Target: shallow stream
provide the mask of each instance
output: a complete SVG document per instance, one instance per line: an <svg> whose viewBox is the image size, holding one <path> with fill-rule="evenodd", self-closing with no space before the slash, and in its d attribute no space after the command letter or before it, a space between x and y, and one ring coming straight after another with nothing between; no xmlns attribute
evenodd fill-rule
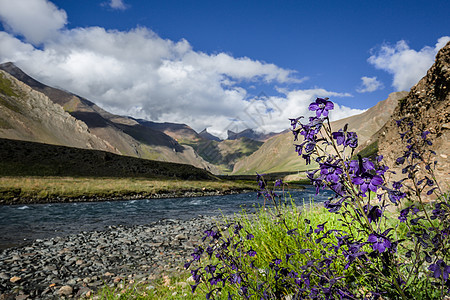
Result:
<svg viewBox="0 0 450 300"><path fill-rule="evenodd" d="M263 197L257 198L256 193L249 193L218 196L210 196L189 198L150 199L136 200L93 202L63 203L17 205L0 206L0 249L25 244L33 240L65 235L87 231L103 230L107 227L113 225L132 225L145 224L163 219L189 219L201 215L228 215L239 212L243 209L254 211L256 207L262 206L264 202ZM289 192L298 205L312 201L317 202L323 202L331 196L331 192L325 191L316 196L315 190L311 185L304 190L297 190Z"/></svg>

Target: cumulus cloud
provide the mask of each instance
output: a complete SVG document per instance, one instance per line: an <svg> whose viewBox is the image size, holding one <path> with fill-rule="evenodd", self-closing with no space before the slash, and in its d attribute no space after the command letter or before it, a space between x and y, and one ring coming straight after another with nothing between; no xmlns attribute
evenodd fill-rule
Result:
<svg viewBox="0 0 450 300"><path fill-rule="evenodd" d="M373 92L377 90L383 88L383 86L382 82L378 81L376 77L368 77L365 76L361 77L362 82L360 88L356 89L358 90L356 91L360 93Z"/></svg>
<svg viewBox="0 0 450 300"><path fill-rule="evenodd" d="M60 29L64 27L67 22L67 15L65 11L57 8L54 4L46 0L17 0L13 1L9 0L0 0L0 19L6 29L10 32L24 37L27 41L32 43L35 45L39 45L48 40L54 38L58 34Z"/></svg>
<svg viewBox="0 0 450 300"><path fill-rule="evenodd" d="M108 5L110 8L120 10L125 10L129 7L122 1L124 0L111 0L109 1L104 3L104 5Z"/></svg>
<svg viewBox="0 0 450 300"><path fill-rule="evenodd" d="M393 46L389 45L385 45L376 51L376 53L369 57L368 62L375 66L376 68L384 70L393 75L393 80L392 85L397 91L408 90L414 85L423 77L434 62L435 57L438 51L450 40L450 36L444 36L439 38L435 46L435 47L426 46L418 51L410 49L406 41L402 40L398 42Z"/></svg>
<svg viewBox="0 0 450 300"><path fill-rule="evenodd" d="M185 40L173 41L162 38L149 29L140 27L127 31L107 30L97 27L67 29L63 27L64 22L56 22L52 30L59 30L52 40L40 39L44 42L43 47L37 48L28 42L20 40L11 33L20 32L13 22L7 24L11 29L10 33L0 32L0 62L13 61L31 76L47 84L62 88L89 99L105 109L113 113L156 121L186 123L198 131L208 126L211 133L226 137L226 130L238 125L242 128L257 128L263 131L280 131L288 127L286 119L307 113L308 103L318 97L342 97L351 95L319 89L282 91L282 96L261 98L249 96L244 86L251 83L277 85L295 82L302 82L306 78L297 78L294 71L281 68L275 65L245 57L237 58L225 53L209 54L193 50L189 42ZM361 111L338 106L332 117L344 117ZM37 2L65 16L65 13L46 0L41 0ZM10 19L1 19L5 22Z"/></svg>

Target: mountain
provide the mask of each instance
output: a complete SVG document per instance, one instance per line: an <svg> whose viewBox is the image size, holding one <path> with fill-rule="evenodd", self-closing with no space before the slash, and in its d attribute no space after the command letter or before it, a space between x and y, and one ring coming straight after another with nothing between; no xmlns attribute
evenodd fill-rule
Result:
<svg viewBox="0 0 450 300"><path fill-rule="evenodd" d="M181 144L189 144L197 142L203 138L194 130L189 126L185 124L171 123L167 122L161 123L154 122L141 119L135 119L138 123L146 127L162 132L171 137Z"/></svg>
<svg viewBox="0 0 450 300"><path fill-rule="evenodd" d="M206 160L220 167L223 173L228 173L233 170L234 165L240 160L250 155L259 149L263 143L262 142L243 137L235 140L224 140L219 142L212 140L205 140L194 146L197 152Z"/></svg>
<svg viewBox="0 0 450 300"><path fill-rule="evenodd" d="M248 157L242 159L235 164L232 174L255 174L255 172L262 173L289 172L296 172L305 170L315 166L311 165L306 166L304 162L294 150L294 145L293 136L291 132L287 132L275 136L269 139L256 151ZM367 140L383 126L389 119L399 100L406 96L408 92L397 92L389 95L387 99L380 102L375 106L360 114L336 121L331 123L332 129L337 130L348 124L348 130L357 132L360 144Z"/></svg>
<svg viewBox="0 0 450 300"><path fill-rule="evenodd" d="M220 138L213 135L208 132L206 128L200 132L199 135L200 136L205 139L208 140L220 142L221 140Z"/></svg>
<svg viewBox="0 0 450 300"><path fill-rule="evenodd" d="M264 143L260 141L245 137L237 137L236 139L228 140L222 140L208 133L205 129L199 134L186 124L167 123L159 123L143 120L135 120L144 126L163 132L173 138L179 143L185 147L191 147L203 159L217 168L216 174L219 173L226 173L231 171L238 160L251 154L257 150Z"/></svg>
<svg viewBox="0 0 450 300"><path fill-rule="evenodd" d="M91 133L87 125L69 114L59 105L52 102L48 97L41 93L34 90L11 75L0 69L0 137L12 139L63 145L80 148L102 150L116 153L120 153L116 148L106 141Z"/></svg>
<svg viewBox="0 0 450 300"><path fill-rule="evenodd" d="M230 140L235 140L243 137L257 141L259 141L263 142L276 135L278 134L276 133L272 133L266 134L257 132L252 129L246 129L242 131L237 133L236 133L230 130L227 131L227 139Z"/></svg>
<svg viewBox="0 0 450 300"><path fill-rule="evenodd" d="M196 153L192 147L178 143L175 139L162 132L143 125L131 118L112 114L104 110L88 100L68 92L47 86L33 79L12 63L0 64L0 69L15 77L22 84L17 86L17 81L13 82L14 87L10 86L11 76L5 84L5 91L9 88L15 91L15 95L4 93L2 99L7 96L11 99L20 101L31 102L30 98L45 98L46 105L55 104L51 107L60 107L73 118L78 121L79 126L83 127L91 135L90 139L104 144L104 147L92 142L88 145L78 143L76 147L104 150L128 156L165 161L190 164L217 173L217 168L205 161ZM66 134L68 138L59 138L62 133L57 137L47 138L45 134L35 133L33 138L25 138L30 129L25 127L20 129L16 127L15 137L11 132L7 135L2 131L0 137L11 138L69 146L75 146L68 141L71 137L70 131ZM48 110L48 113L41 113L39 122L52 124L52 110ZM2 116L3 123L12 123L6 116ZM26 111L23 118L28 119ZM24 133L16 133L21 130ZM66 129L61 127L62 132ZM21 110L19 114L25 112Z"/></svg>
<svg viewBox="0 0 450 300"><path fill-rule="evenodd" d="M431 149L436 152L435 160L437 161L436 170L437 178L444 190L448 190L450 186L450 175L449 171L450 167L449 157L450 141L449 137L450 123L450 42L437 53L435 62L424 77L413 87L405 98L401 100L388 121L371 139L372 143L377 141L378 145L378 153L383 155L385 162L390 166L394 166L394 162L398 157L402 156L406 145L399 135L399 130L405 130L405 128L398 128L395 121L405 118L405 121L413 121L415 130L422 132L426 130L430 131L429 137L433 142ZM401 171L398 167L393 169L401 176Z"/></svg>

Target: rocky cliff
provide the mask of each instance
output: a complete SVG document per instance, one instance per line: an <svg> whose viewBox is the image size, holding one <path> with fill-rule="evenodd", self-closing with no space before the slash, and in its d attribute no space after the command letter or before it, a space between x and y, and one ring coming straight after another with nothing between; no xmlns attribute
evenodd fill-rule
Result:
<svg viewBox="0 0 450 300"><path fill-rule="evenodd" d="M429 138L434 142L430 149L435 150L437 164L436 171L438 179L446 191L450 188L450 165L449 161L450 149L449 135L450 123L450 42L438 52L434 65L429 69L426 75L412 88L407 96L399 102L393 113L391 118L372 139L378 139L379 154L384 155L387 165L393 165L396 158L402 155L406 145L399 135L399 129L396 124L395 120L399 120L405 118L405 121L412 121L416 130L421 131L430 130Z"/></svg>

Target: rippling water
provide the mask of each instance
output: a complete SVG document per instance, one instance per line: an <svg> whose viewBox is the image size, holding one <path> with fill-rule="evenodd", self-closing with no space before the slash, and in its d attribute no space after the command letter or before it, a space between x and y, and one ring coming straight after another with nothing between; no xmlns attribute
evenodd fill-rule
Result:
<svg viewBox="0 0 450 300"><path fill-rule="evenodd" d="M152 199L136 200L95 202L63 203L18 205L0 206L0 249L16 245L24 244L38 238L47 238L85 231L102 230L111 225L130 225L145 224L163 219L187 219L202 215L209 215L232 214L240 211L244 208L251 210L263 204L264 200L256 197L256 193L246 193L223 196L210 196L191 198ZM313 187L308 187L303 191L291 191L292 196L300 205L304 200L309 203L312 198L316 202L325 201L332 193L326 191L316 196Z"/></svg>

